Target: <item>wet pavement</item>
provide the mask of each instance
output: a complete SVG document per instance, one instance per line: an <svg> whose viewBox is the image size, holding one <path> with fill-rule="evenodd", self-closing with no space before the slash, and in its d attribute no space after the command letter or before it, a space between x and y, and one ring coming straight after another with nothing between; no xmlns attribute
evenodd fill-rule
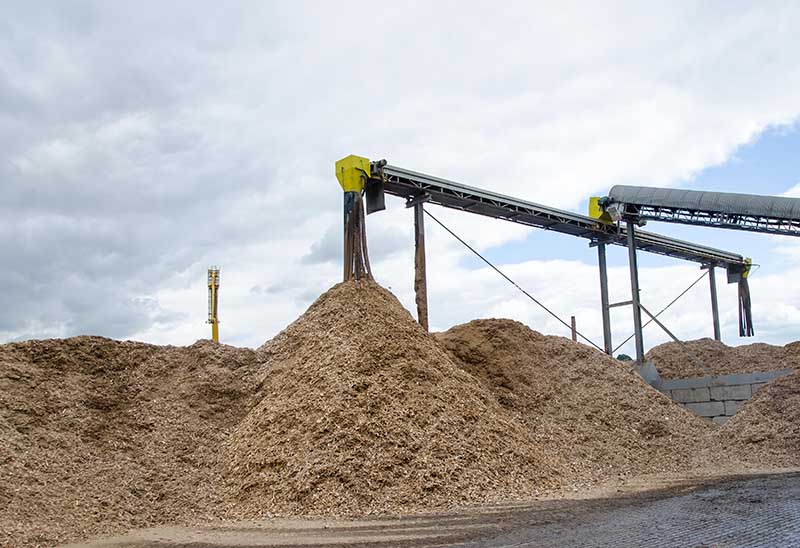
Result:
<svg viewBox="0 0 800 548"><path fill-rule="evenodd" d="M575 507L548 523L547 519L532 513L527 523L522 520L514 529L489 538L478 539L460 546L561 548L566 547L604 548L609 547L690 548L779 548L800 547L800 475L761 478L724 483L703 488L689 488L687 492L674 494L666 497L640 500L630 499L630 504L599 506L594 501Z"/></svg>

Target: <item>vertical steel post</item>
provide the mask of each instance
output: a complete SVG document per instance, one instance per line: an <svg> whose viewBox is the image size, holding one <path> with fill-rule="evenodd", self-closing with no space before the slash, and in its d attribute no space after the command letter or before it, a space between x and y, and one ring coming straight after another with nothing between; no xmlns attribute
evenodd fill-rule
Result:
<svg viewBox="0 0 800 548"><path fill-rule="evenodd" d="M428 315L426 265L424 226L424 211L422 202L414 205L415 247L415 273L414 286L418 317L418 321L425 331L429 330Z"/></svg>
<svg viewBox="0 0 800 548"><path fill-rule="evenodd" d="M606 250L606 244L602 242L598 244L598 260L600 275L601 305L602 313L604 344L605 351L608 355L612 355L613 351L610 321L610 314L607 269Z"/></svg>
<svg viewBox="0 0 800 548"><path fill-rule="evenodd" d="M212 340L215 344L219 342L219 331L218 326L219 322L218 315L218 298L220 282L220 271L219 267L213 266L208 269L208 319L207 323L211 324L212 330Z"/></svg>
<svg viewBox="0 0 800 548"><path fill-rule="evenodd" d="M638 273L638 267L636 250L635 225L633 222L627 221L627 237L629 256L629 263L631 282L631 297L633 312L636 354L636 361L640 364L644 364L644 347L642 329Z"/></svg>
<svg viewBox="0 0 800 548"><path fill-rule="evenodd" d="M344 236L343 241L343 281L347 281L351 278L353 269L353 255L355 251L354 233L348 231L348 224L353 211L358 193L354 192L345 191L343 195L343 232Z"/></svg>
<svg viewBox="0 0 800 548"><path fill-rule="evenodd" d="M710 291L712 311L713 325L714 339L717 341L721 341L721 335L719 315L717 292L715 273L715 268L713 265L709 267L709 275Z"/></svg>

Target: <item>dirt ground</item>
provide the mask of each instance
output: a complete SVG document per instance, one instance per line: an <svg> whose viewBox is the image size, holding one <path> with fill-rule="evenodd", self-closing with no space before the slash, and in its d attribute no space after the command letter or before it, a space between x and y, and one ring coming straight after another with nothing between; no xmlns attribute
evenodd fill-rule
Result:
<svg viewBox="0 0 800 548"><path fill-rule="evenodd" d="M195 548L299 546L329 547L368 546L433 547L588 547L615 546L659 548L711 547L724 548L784 548L800 546L800 471L698 480L689 478L636 480L563 498L536 501L523 505L474 508L452 513L349 521L271 519L190 527L164 527L135 531L127 535L67 546L71 548Z"/></svg>

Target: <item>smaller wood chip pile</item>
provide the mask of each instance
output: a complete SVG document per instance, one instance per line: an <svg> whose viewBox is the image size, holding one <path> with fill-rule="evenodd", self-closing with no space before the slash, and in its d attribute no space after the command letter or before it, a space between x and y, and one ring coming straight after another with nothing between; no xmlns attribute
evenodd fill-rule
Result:
<svg viewBox="0 0 800 548"><path fill-rule="evenodd" d="M710 428L706 422L677 405L645 383L629 366L593 349L561 337L545 336L516 321L500 319L470 321L439 335L440 340L466 370L480 379L496 396L503 406L516 415L537 439L545 451L569 470L570 479L589 483L624 475L683 470L696 446L701 443Z"/></svg>
<svg viewBox="0 0 800 548"><path fill-rule="evenodd" d="M758 466L778 466L795 467L800 466L800 370L789 375L776 379L762 388L729 420L716 432L716 437L728 450L729 454L745 462Z"/></svg>
<svg viewBox="0 0 800 548"><path fill-rule="evenodd" d="M731 347L709 337L682 343L668 342L652 348L646 355L647 359L653 361L660 375L665 379L691 378L712 375L721 375L779 370L790 368L800 368L800 341L788 344L782 347L760 343Z"/></svg>

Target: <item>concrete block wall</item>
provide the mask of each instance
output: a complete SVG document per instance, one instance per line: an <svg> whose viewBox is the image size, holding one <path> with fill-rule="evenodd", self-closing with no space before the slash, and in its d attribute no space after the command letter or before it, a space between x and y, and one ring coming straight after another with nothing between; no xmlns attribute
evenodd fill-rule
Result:
<svg viewBox="0 0 800 548"><path fill-rule="evenodd" d="M766 383L778 377L791 373L791 369L777 371L683 379L664 380L660 379L653 383L656 388L675 401L683 405L689 410L700 416L721 424L736 413L743 404L748 400Z"/></svg>

